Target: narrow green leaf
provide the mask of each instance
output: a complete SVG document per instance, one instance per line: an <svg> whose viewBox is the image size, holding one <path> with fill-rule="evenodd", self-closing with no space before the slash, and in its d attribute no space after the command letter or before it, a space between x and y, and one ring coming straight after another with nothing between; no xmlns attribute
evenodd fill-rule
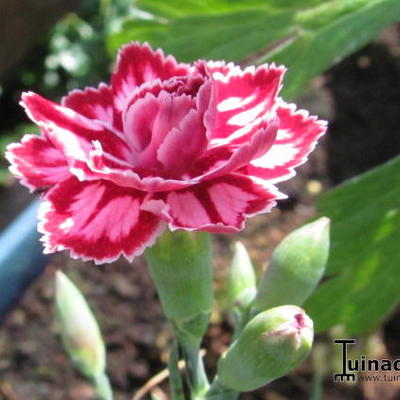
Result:
<svg viewBox="0 0 400 400"><path fill-rule="evenodd" d="M321 213L330 217L332 221L331 234L332 246L326 274L327 280L319 287L305 304L305 308L314 320L317 331L324 331L338 324L343 325L349 334L357 334L372 328L380 322L393 309L400 299L400 276L399 272L400 258L399 246L400 230L400 155L391 161L351 180L327 193L321 200L318 206Z"/></svg>
<svg viewBox="0 0 400 400"><path fill-rule="evenodd" d="M297 9L302 9L315 6L327 0L244 0L182 0L175 0L167 2L161 2L158 0L138 0L136 3L138 7L146 11L155 15L160 15L164 17L169 17L184 16L190 14L216 14L224 12L229 12L247 9L257 9L262 8L266 10Z"/></svg>
<svg viewBox="0 0 400 400"><path fill-rule="evenodd" d="M227 12L216 14L190 14L164 22L157 20L150 20L128 19L122 26L121 31L109 37L108 46L113 54L122 44L133 40L148 41L155 47L162 47L166 53L174 54L180 61L192 61L199 58L216 59L222 59L234 61L240 61L261 50L271 42L278 40L295 32L294 27L290 24L295 14L291 11L266 13L266 10L253 9L246 9L235 12Z"/></svg>
<svg viewBox="0 0 400 400"><path fill-rule="evenodd" d="M253 64L267 61L281 63L289 67L285 88L285 97L294 98L307 82L330 66L338 59L358 49L374 37L384 28L400 19L400 2L396 0L290 0L286 1L272 0L186 0L171 0L167 3L156 0L139 0L136 4L139 8L152 14L155 18L143 20L138 17L127 18L118 31L108 37L108 47L112 55L123 44L132 40L149 41L153 46L162 48L168 53L174 54L180 61L192 61L199 58L249 62Z"/></svg>
<svg viewBox="0 0 400 400"><path fill-rule="evenodd" d="M297 38L276 52L272 52L259 61L273 61L287 66L288 70L285 82L284 95L288 98L294 98L309 80L321 73L339 59L359 49L380 33L380 31L390 24L400 20L400 2L396 0L336 0L322 5L317 9L301 12L296 17L296 23L300 28L297 33Z"/></svg>

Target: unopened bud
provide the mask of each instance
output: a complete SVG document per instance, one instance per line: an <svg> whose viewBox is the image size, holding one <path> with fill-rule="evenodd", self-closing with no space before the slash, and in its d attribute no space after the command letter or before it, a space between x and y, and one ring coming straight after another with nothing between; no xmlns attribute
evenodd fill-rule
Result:
<svg viewBox="0 0 400 400"><path fill-rule="evenodd" d="M329 251L329 235L330 219L323 217L313 222L305 225L289 234L279 245L273 253L270 264L265 273L259 286L257 295L254 304L254 309L258 312L266 310L269 308L287 304L302 305L303 303L316 287L324 272L328 257Z"/></svg>
<svg viewBox="0 0 400 400"><path fill-rule="evenodd" d="M229 272L227 283L226 299L228 307L235 305L241 308L247 308L254 299L256 292L256 278L253 266L245 246L240 242L235 242L235 250Z"/></svg>
<svg viewBox="0 0 400 400"><path fill-rule="evenodd" d="M237 340L231 346L218 362L218 375L219 379L225 387L241 392L254 390L278 378L287 374L298 366L310 351L313 339L313 322L300 307L287 305L273 308L259 314L248 323Z"/></svg>
<svg viewBox="0 0 400 400"><path fill-rule="evenodd" d="M66 275L59 271L56 274L56 317L59 325L64 346L77 369L90 378L95 380L104 373L105 365L105 348L99 327L86 301L81 293L69 279Z"/></svg>

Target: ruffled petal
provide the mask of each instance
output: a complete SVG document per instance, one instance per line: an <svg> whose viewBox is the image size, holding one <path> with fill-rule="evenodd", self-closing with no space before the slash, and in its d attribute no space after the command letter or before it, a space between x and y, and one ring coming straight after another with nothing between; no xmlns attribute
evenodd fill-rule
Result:
<svg viewBox="0 0 400 400"><path fill-rule="evenodd" d="M189 111L195 107L194 101L191 97L186 95L174 96L162 90L157 97L147 92L144 98L140 98L128 108L124 114L123 121L125 135L132 149L139 156L135 161L135 167L146 169L159 169L161 166L157 158L157 153L158 149L165 138L173 128L178 127L180 123Z"/></svg>
<svg viewBox="0 0 400 400"><path fill-rule="evenodd" d="M246 217L270 211L272 207L276 205L276 199L286 198L272 186L264 186L258 182L242 175L231 174L213 180L204 182L182 190L168 193L163 197L160 193L159 198L155 198L142 207L158 213L169 222L170 229L200 230L221 233L233 233L243 229Z"/></svg>
<svg viewBox="0 0 400 400"><path fill-rule="evenodd" d="M112 127L113 123L113 93L111 87L103 83L102 82L96 90L96 88L88 87L83 90L75 89L62 99L62 105L79 113L90 119L108 122Z"/></svg>
<svg viewBox="0 0 400 400"><path fill-rule="evenodd" d="M119 186L128 187L147 192L156 192L174 190L192 185L194 183L190 180L183 180L171 179L159 176L141 176L137 173L111 158L106 154L102 152L101 147L91 152L89 161L87 166L81 165L79 169L81 180L90 180L105 179L110 181Z"/></svg>
<svg viewBox="0 0 400 400"><path fill-rule="evenodd" d="M123 160L128 161L131 155L130 151L123 138L117 131L113 131L107 124L102 124L99 120L94 121L71 109L50 101L36 94L29 92L22 95L22 104L25 108L28 115L35 123L45 129L45 134L55 147L59 149L67 158L72 164L74 160L86 161L89 153L93 148L93 141L99 141L102 145L104 150L114 156Z"/></svg>
<svg viewBox="0 0 400 400"><path fill-rule="evenodd" d="M174 57L164 55L163 51L159 49L155 51L146 43L142 45L136 42L123 46L118 55L116 67L111 82L113 88L115 99L115 108L120 112L124 109L130 97L138 86L146 82L158 79L162 81L167 80L173 77L187 75L192 71L189 65L177 62Z"/></svg>
<svg viewBox="0 0 400 400"><path fill-rule="evenodd" d="M190 175L199 181L208 180L226 174L233 172L248 164L252 160L268 152L273 145L275 140L279 123L278 119L273 119L270 121L264 121L256 132L245 142L238 145L230 146L226 145L212 148L205 155L195 162L190 170Z"/></svg>
<svg viewBox="0 0 400 400"><path fill-rule="evenodd" d="M92 151L89 162L89 168L79 177L83 180L96 179L107 179L118 185L130 187L149 192L160 192L185 188L238 170L253 159L266 152L273 144L277 129L277 121L273 120L266 124L253 135L250 141L232 148L221 146L206 152L207 143L202 125L198 120L199 116L193 109L181 123L183 132L174 129L161 145L157 153L157 157L165 170L165 176L161 175L162 170L158 171L158 176L142 176L123 165L102 152L100 144L96 151ZM180 174L180 178L170 178ZM206 153L201 156L202 152Z"/></svg>
<svg viewBox="0 0 400 400"><path fill-rule="evenodd" d="M163 169L171 176L179 177L190 169L191 164L204 153L207 147L207 140L204 127L201 120L201 117L197 111L192 109L182 120L178 127L172 129L158 149L157 154L157 158L163 166Z"/></svg>
<svg viewBox="0 0 400 400"><path fill-rule="evenodd" d="M257 68L249 67L243 70L233 64L227 64L220 62L209 62L204 65L212 83L209 87L205 86L201 88L199 95L203 109L208 95L208 106L204 116L204 122L208 129L210 140L217 143L225 143L234 140L242 142L248 139L248 135L258 130L261 122L266 118L270 118L273 112L277 94L280 88L282 79L285 69L274 65L264 65Z"/></svg>
<svg viewBox="0 0 400 400"><path fill-rule="evenodd" d="M254 160L243 168L243 172L252 176L266 180L271 183L287 180L295 174L294 168L304 163L307 159L308 154L313 150L316 145L318 139L325 133L327 126L326 122L317 119L317 117L309 116L308 112L304 110L297 110L295 105L281 103L277 110L277 114L280 121L279 128L275 142L269 151L264 155Z"/></svg>
<svg viewBox="0 0 400 400"><path fill-rule="evenodd" d="M65 156L48 141L45 137L30 134L23 136L20 143L15 143L8 145L5 156L11 164L10 170L20 181L24 185L29 188L31 192L38 190L46 189L67 178L71 175Z"/></svg>
<svg viewBox="0 0 400 400"><path fill-rule="evenodd" d="M130 145L133 152L138 156L149 144L151 140L154 122L159 110L159 103L156 97L149 93L147 93L143 98L139 98L134 104L128 108L123 119L123 125L126 139Z"/></svg>
<svg viewBox="0 0 400 400"><path fill-rule="evenodd" d="M125 110L129 109L138 99L144 98L147 94L151 94L156 98L162 91L179 96L183 95L187 95L192 97L196 97L200 89L205 83L205 78L200 75L196 74L194 75L177 76L165 81L158 79L146 82L139 86L132 92L126 105Z"/></svg>
<svg viewBox="0 0 400 400"><path fill-rule="evenodd" d="M146 247L153 245L158 236L163 232L164 225L157 216L140 208L146 193L116 186L106 181L80 182L74 176L50 189L42 203L39 213L39 231L44 234L42 240L45 246L45 253L68 249L72 257L87 260L93 260L98 264L113 261L123 254L130 262L136 256L142 253Z"/></svg>

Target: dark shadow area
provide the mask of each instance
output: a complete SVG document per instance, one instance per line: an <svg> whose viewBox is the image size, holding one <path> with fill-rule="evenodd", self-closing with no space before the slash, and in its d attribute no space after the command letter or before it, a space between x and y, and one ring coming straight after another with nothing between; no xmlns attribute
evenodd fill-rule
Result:
<svg viewBox="0 0 400 400"><path fill-rule="evenodd" d="M327 137L327 149L328 159L327 163L329 178L335 184L381 164L400 153L400 58L392 55L389 47L379 43L374 43L369 45L362 50L344 60L327 73L327 85L332 95L334 102L334 118L329 127L329 133Z"/></svg>

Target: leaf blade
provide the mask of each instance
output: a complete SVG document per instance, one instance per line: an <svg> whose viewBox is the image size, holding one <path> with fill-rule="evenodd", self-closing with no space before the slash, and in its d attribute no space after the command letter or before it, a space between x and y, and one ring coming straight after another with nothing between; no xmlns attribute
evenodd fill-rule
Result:
<svg viewBox="0 0 400 400"><path fill-rule="evenodd" d="M372 328L379 323L393 309L400 299L399 287L400 277L398 273L400 262L400 255L397 250L400 234L400 186L393 183L400 182L400 155L391 161L351 180L327 193L320 201L318 207L320 212L332 218L332 246L327 271L327 280L318 288L304 306L316 323L317 331L323 331L341 323L349 334L357 334Z"/></svg>
<svg viewBox="0 0 400 400"><path fill-rule="evenodd" d="M276 0L263 1L259 0L244 1L212 0L203 1L193 0L174 0L164 4L154 0L141 0L137 4L142 10L152 13L154 18L150 20L142 20L137 17L128 19L123 23L120 31L108 36L108 49L112 54L123 44L132 40L148 41L155 47L161 47L168 53L174 54L180 60L189 62L199 58L212 59L224 59L228 61L247 61L251 63L276 62L286 65L289 69L284 90L286 98L293 98L302 90L309 80L323 71L338 59L347 55L361 47L388 25L400 19L400 3L396 0L308 0L280 2Z"/></svg>

